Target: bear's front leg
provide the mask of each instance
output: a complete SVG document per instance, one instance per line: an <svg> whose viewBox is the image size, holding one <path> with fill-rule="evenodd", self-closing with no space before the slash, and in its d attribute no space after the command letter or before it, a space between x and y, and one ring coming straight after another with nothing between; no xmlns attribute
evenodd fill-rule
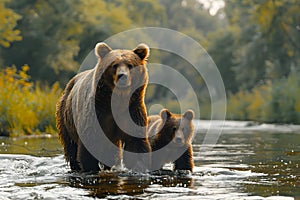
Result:
<svg viewBox="0 0 300 200"><path fill-rule="evenodd" d="M189 171L193 172L193 168L194 164L192 153L193 155L192 146L193 145L189 145L187 148L187 150L174 162L175 166L175 170L191 170Z"/></svg>
<svg viewBox="0 0 300 200"><path fill-rule="evenodd" d="M123 155L123 161L126 168L136 171L141 172L145 172L149 170L151 166L151 148L147 139L141 138L136 138L125 141Z"/></svg>
<svg viewBox="0 0 300 200"><path fill-rule="evenodd" d="M120 170L122 166L122 143L118 138L117 140L111 141L114 145L114 147L108 148L106 150L104 153L105 153L105 161L111 166L108 166L104 164L104 170L109 170L113 169Z"/></svg>
<svg viewBox="0 0 300 200"><path fill-rule="evenodd" d="M86 172L98 172L100 169L99 165L99 161L88 151L81 141L79 141L78 144L78 150L77 159L79 162L79 166L80 164L81 171Z"/></svg>

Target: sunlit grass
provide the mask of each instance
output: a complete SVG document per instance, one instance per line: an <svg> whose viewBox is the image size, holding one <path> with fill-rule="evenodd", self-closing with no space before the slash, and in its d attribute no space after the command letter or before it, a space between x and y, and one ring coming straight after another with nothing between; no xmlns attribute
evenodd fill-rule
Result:
<svg viewBox="0 0 300 200"><path fill-rule="evenodd" d="M21 70L18 70L14 67L9 67L0 71L0 114L0 133L8 133L12 136L47 133L53 134L56 130L55 125L55 106L58 98L61 92L58 83L53 84L52 87L37 84L31 81L28 74L29 66L24 65Z"/></svg>

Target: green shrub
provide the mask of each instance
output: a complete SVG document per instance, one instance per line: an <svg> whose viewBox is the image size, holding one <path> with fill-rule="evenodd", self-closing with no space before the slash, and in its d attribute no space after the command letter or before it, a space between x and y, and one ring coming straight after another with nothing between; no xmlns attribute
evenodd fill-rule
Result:
<svg viewBox="0 0 300 200"><path fill-rule="evenodd" d="M227 103L227 118L237 120L251 120L264 122L279 123L300 123L300 78L300 72L293 71L288 77L273 81L274 82L269 81L265 84L257 86L250 91L240 91L235 94L230 94Z"/></svg>

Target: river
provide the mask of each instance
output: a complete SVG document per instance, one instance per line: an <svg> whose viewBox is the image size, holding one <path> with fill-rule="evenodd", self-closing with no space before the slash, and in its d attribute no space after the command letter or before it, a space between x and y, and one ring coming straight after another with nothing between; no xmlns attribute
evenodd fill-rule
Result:
<svg viewBox="0 0 300 200"><path fill-rule="evenodd" d="M259 199L288 199L300 199L300 126L294 125L280 125L258 124L250 122L239 122L229 121L223 124L222 132L217 136L217 144L202 143L209 129L217 129L222 126L222 122L195 121L196 129L193 144L195 167L194 172L190 174L172 173L167 170L169 166L159 174L139 174L127 171L113 172L101 172L97 174L89 174L71 173L69 167L65 162L62 153L62 149L57 137L49 136L38 137L0 138L0 200L13 199L91 199L97 198L110 199L233 199L244 199L248 200Z"/></svg>

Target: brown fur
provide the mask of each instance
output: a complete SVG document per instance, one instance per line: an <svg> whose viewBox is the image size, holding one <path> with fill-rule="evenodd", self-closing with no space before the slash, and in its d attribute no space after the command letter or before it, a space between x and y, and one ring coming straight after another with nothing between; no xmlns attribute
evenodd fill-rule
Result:
<svg viewBox="0 0 300 200"><path fill-rule="evenodd" d="M153 153L154 152L162 148L166 148L165 149L164 153L160 153L156 156L152 158L153 168L161 168L165 164L169 162L173 162L175 164L174 169L177 170L188 170L193 171L194 161L193 163L192 139L194 132L194 128L192 120L194 116L193 111L189 110L183 114L175 114L170 112L166 109L163 109L159 115L148 116L148 133L150 138L150 142ZM182 154L178 159L178 154L182 153Z"/></svg>
<svg viewBox="0 0 300 200"><path fill-rule="evenodd" d="M84 111L80 106L94 97L96 115L99 123L105 134L111 142L119 148L118 152L114 152L114 158L110 158L118 164L122 158L122 148L125 144L124 150L132 152L143 153L152 151L151 150L145 128L138 132L138 137L134 137L126 133L117 125L112 113L111 103L113 92L117 99L113 103L118 113L118 118L125 127L132 120L136 124L143 127L147 127L147 115L144 100L145 91L148 81L148 76L146 66L146 60L149 54L149 49L146 45L142 44L137 47L133 50L113 50L104 43L98 43L95 48L95 52L98 57L98 62L95 68L80 73L70 80L57 104L56 115L58 132L59 138L64 148L65 160L69 162L72 170L89 171L99 171L98 161L87 149L83 144L78 135L75 124L81 123L74 121L72 113L73 112L79 113L78 121L85 121L84 117L88 115L90 110ZM127 168L134 169L139 169L130 157L124 157L124 163ZM74 100L79 106L78 110L72 111L72 103ZM125 113L129 108L131 119L127 119ZM129 98L129 105L124 105L124 99ZM101 144L101 141L95 141L95 145ZM104 144L103 151L109 151ZM147 158L145 158L145 165L149 164ZM131 90L137 86L141 86L134 91ZM108 170L111 166L103 166ZM90 98L90 94L96 95ZM121 67L126 70L120 71ZM136 69L130 71L130 68Z"/></svg>

